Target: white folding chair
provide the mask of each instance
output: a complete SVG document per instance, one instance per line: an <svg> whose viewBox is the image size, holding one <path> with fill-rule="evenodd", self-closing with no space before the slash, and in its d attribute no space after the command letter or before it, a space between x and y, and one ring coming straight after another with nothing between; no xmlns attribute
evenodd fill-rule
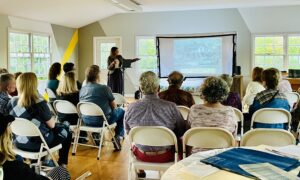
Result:
<svg viewBox="0 0 300 180"><path fill-rule="evenodd" d="M177 107L179 110L181 114L185 121L186 120L188 119L188 116L190 112L190 108L189 108L185 106L177 106Z"/></svg>
<svg viewBox="0 0 300 180"><path fill-rule="evenodd" d="M72 155L75 155L77 150L77 146L80 145L85 146L94 147L98 148L98 152L97 159L99 160L100 158L102 145L104 140L104 135L107 129L109 131L112 137L114 142L119 150L120 148L116 140L112 130L116 125L116 123L109 125L107 120L101 108L97 105L93 103L89 102L79 102L77 106L78 111L80 115L80 120L79 118L78 125L79 131L77 131L75 137L75 141L72 152ZM78 143L80 132L80 131L84 131L94 133L99 133L101 137L100 136L100 141L99 146ZM101 127L93 127L82 125L82 116L93 116L102 117L103 122L103 126ZM99 120L100 122L100 117Z"/></svg>
<svg viewBox="0 0 300 180"><path fill-rule="evenodd" d="M10 126L12 130L13 134L20 136L33 137L40 137L41 141L41 146L39 152L35 152L25 151L14 147L14 152L19 155L25 158L27 158L33 160L37 160L37 163L34 165L37 166L40 170L41 168L41 158L50 155L56 166L58 166L58 164L56 160L52 154L62 148L62 145L60 144L52 148L49 148L49 147L40 131L36 125L32 122L26 119L18 118L17 118L12 122Z"/></svg>
<svg viewBox="0 0 300 180"><path fill-rule="evenodd" d="M288 131L280 129L266 129L262 128L260 129L255 129L251 130L244 134L244 135L241 141L241 146L257 146L261 145L276 146L283 146L292 145L296 143L296 141L293 135L293 134Z"/></svg>
<svg viewBox="0 0 300 180"><path fill-rule="evenodd" d="M296 92L292 92L288 93L284 93L286 96L290 106L291 111L296 103L297 105L300 99L300 95Z"/></svg>
<svg viewBox="0 0 300 180"><path fill-rule="evenodd" d="M56 99L56 95L50 88L46 88L45 90L49 98L49 100L52 99Z"/></svg>
<svg viewBox="0 0 300 180"><path fill-rule="evenodd" d="M79 116L79 114L75 105L74 106L71 102L64 100L55 100L53 104L54 108L56 111L56 112L64 114L78 114L78 118ZM78 124L77 122L77 125L70 125L70 129L73 131L77 130L76 129Z"/></svg>
<svg viewBox="0 0 300 180"><path fill-rule="evenodd" d="M215 149L226 148L235 146L235 140L232 134L228 131L222 128L212 127L194 127L196 128L192 128L185 132L183 136L183 156L185 159L186 155L186 145L194 147L209 149Z"/></svg>
<svg viewBox="0 0 300 180"><path fill-rule="evenodd" d="M243 114L239 109L232 107L234 111L237 121L240 122L241 126L240 127L241 131L240 129L240 134L238 134L237 139L237 141L240 141L244 133L244 118Z"/></svg>
<svg viewBox="0 0 300 180"><path fill-rule="evenodd" d="M113 93L113 95L115 99L115 103L119 106L123 106L124 107L127 103L127 102L124 96L118 93Z"/></svg>
<svg viewBox="0 0 300 180"><path fill-rule="evenodd" d="M162 163L153 163L145 162L137 160L131 150L131 153L129 157L129 161L128 180L132 179L133 173L132 175L133 170L135 172L134 174L136 178L136 171L140 169L145 170L150 170L162 172L166 171L170 166L177 162L177 154L178 150L177 139L174 133L169 129L165 127L159 126L139 126L141 127L136 127L131 129L129 133L129 137L130 147L131 147L135 144L143 145L148 146L175 146L175 150L174 157L175 161L174 162Z"/></svg>
<svg viewBox="0 0 300 180"><path fill-rule="evenodd" d="M290 130L291 120L291 116L290 112L284 109L276 108L264 108L259 110L258 110L252 115L251 124L251 129L253 129L254 123L259 123L270 124L288 124L288 130Z"/></svg>

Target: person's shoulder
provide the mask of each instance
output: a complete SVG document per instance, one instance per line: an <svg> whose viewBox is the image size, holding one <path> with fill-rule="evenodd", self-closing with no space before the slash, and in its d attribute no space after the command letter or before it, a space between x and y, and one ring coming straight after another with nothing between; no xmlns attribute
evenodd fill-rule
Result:
<svg viewBox="0 0 300 180"><path fill-rule="evenodd" d="M13 104L18 102L19 98L18 96L15 96L11 98L10 100L11 104L12 102Z"/></svg>
<svg viewBox="0 0 300 180"><path fill-rule="evenodd" d="M190 109L192 110L193 109L203 109L204 107L204 105L202 104L195 104L192 106L191 107Z"/></svg>

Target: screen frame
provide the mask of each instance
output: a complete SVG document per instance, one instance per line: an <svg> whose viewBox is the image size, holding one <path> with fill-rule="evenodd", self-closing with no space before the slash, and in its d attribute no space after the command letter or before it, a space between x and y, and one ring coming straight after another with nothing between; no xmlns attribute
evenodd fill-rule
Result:
<svg viewBox="0 0 300 180"><path fill-rule="evenodd" d="M196 38L204 38L217 37L232 36L233 47L232 66L232 74L230 75L234 76L235 72L236 62L236 54L237 42L236 44L237 38L237 34L235 33L231 33L229 34L224 34L210 35L206 35L200 36L202 35L190 36L157 36L156 39L157 60L158 70L158 77L161 78L168 78L168 76L161 76L160 55L160 38L165 38L170 39L168 38L176 39L185 38L183 39ZM209 76L185 76L185 78L206 78Z"/></svg>

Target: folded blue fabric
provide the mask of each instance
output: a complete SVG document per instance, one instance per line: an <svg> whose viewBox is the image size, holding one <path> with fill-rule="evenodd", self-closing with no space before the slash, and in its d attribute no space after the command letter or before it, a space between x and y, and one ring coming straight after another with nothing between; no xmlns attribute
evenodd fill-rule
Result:
<svg viewBox="0 0 300 180"><path fill-rule="evenodd" d="M298 167L300 164L299 160L291 158L285 157L280 156L264 152L253 150L241 148L234 148L214 156L208 158L200 161L202 162L217 167L217 168L225 170L245 176L252 177L254 177L239 167L239 165L245 164L268 163L269 163L282 169L286 171L289 171Z"/></svg>

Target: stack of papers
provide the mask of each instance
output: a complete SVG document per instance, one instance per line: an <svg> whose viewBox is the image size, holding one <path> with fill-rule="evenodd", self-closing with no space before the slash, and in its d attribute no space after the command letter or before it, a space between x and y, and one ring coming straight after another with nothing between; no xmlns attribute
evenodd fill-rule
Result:
<svg viewBox="0 0 300 180"><path fill-rule="evenodd" d="M273 149L279 153L277 154L280 154L291 157L295 158L300 159L300 146L293 145L287 145L289 146L280 147L275 149Z"/></svg>
<svg viewBox="0 0 300 180"><path fill-rule="evenodd" d="M243 170L256 177L262 180L299 180L299 178L298 177L283 170L279 168L268 163L260 163L256 164L249 164L239 165Z"/></svg>
<svg viewBox="0 0 300 180"><path fill-rule="evenodd" d="M219 171L219 169L209 165L203 164L205 163L198 162L194 162L189 165L179 170L183 173L190 174L196 177L201 178L205 177L211 174L215 173Z"/></svg>

